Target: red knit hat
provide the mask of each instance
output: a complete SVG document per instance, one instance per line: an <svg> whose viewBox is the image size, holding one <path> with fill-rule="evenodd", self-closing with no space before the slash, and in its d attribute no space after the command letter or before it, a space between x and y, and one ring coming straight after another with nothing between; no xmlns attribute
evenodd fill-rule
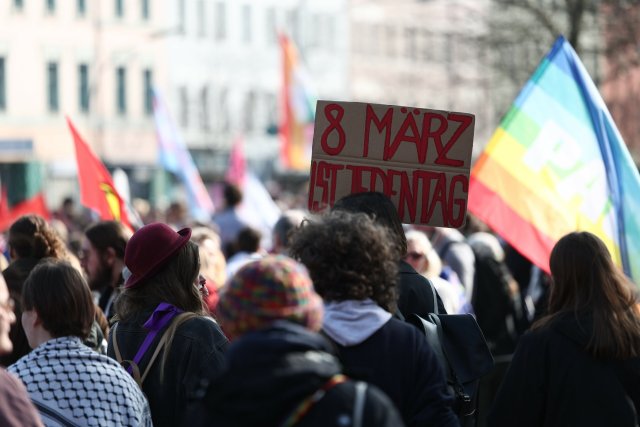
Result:
<svg viewBox="0 0 640 427"><path fill-rule="evenodd" d="M127 268L131 274L126 279L125 284L125 288L131 288L135 287L145 280L151 277L156 273L189 241L191 234L191 228L184 228L177 232L164 223L153 223L144 226L135 232L127 244L125 251L124 261Z"/></svg>
<svg viewBox="0 0 640 427"><path fill-rule="evenodd" d="M312 282L304 266L285 256L268 256L244 266L235 274L225 287L222 293L216 310L223 329L230 337L235 338L245 333L267 327L276 320L289 320L302 325L314 331L320 330L322 324L323 310L322 300L313 288Z"/></svg>

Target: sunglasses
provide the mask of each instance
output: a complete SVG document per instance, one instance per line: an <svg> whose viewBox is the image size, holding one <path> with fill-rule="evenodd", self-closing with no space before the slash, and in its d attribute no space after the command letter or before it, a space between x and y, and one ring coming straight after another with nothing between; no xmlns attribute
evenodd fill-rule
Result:
<svg viewBox="0 0 640 427"><path fill-rule="evenodd" d="M413 260L418 260L424 257L424 255L420 253L414 252L409 252L405 257L405 258L409 258Z"/></svg>

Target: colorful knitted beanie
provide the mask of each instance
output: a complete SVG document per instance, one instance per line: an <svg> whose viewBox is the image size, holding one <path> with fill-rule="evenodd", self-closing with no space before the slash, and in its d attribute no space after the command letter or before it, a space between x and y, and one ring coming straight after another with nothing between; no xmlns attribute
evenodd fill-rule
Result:
<svg viewBox="0 0 640 427"><path fill-rule="evenodd" d="M285 256L266 257L246 265L237 272L223 289L217 308L218 317L223 328L230 338L235 338L245 333L268 327L275 320L287 320L295 322L315 331L320 330L323 316L323 307L321 297L314 291L312 282L304 266Z"/></svg>

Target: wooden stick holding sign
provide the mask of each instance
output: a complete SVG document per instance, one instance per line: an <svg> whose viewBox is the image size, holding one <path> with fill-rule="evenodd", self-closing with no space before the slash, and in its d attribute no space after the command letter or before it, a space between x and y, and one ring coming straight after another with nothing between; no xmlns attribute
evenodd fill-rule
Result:
<svg viewBox="0 0 640 427"><path fill-rule="evenodd" d="M370 191L379 191L389 196L396 206L403 223L460 228L465 222L475 117L471 114L376 104L345 102L318 101L315 121L309 195L309 210L316 212L332 207L335 201L349 194Z"/></svg>

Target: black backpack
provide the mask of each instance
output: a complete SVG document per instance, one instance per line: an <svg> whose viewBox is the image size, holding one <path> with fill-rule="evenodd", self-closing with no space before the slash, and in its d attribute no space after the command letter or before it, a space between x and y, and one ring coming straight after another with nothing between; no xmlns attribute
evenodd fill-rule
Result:
<svg viewBox="0 0 640 427"><path fill-rule="evenodd" d="M462 426L468 426L475 425L476 410L478 405L478 390L480 378L490 372L494 365L494 361L483 334L473 315L469 314L438 314L435 289L430 282L433 294L435 311L426 320L415 314L409 316L405 319L426 334L427 340L434 351L444 371L451 394L455 397L454 410L458 417Z"/></svg>

